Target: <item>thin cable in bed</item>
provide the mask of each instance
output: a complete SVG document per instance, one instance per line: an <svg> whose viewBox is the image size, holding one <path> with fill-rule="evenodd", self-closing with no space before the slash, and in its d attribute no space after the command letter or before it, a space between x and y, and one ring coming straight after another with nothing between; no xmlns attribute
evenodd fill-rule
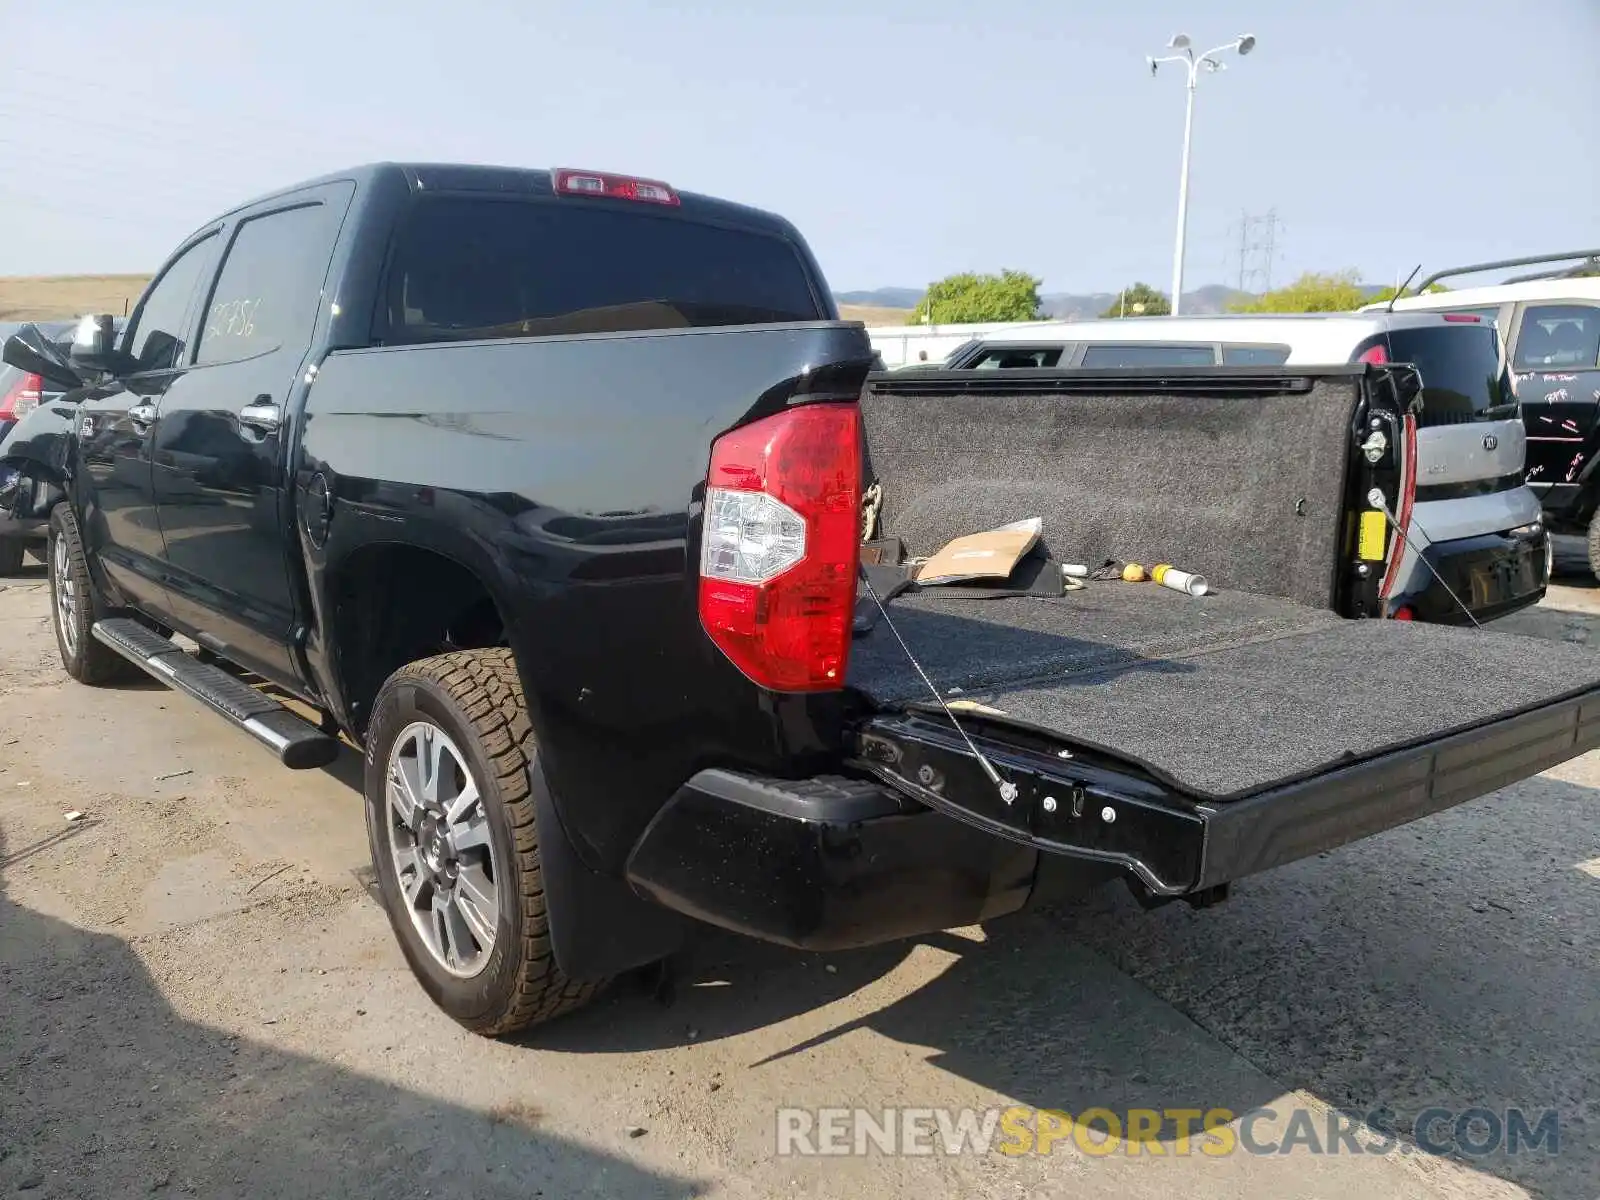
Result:
<svg viewBox="0 0 1600 1200"><path fill-rule="evenodd" d="M1015 784L1002 778L996 768L978 748L912 651L890 616L886 606L878 595L865 571L861 571L860 577L869 595L878 609L881 619L892 634L916 672L942 709L986 775L996 787L1003 802L1009 805L1016 799L1018 792Z"/></svg>

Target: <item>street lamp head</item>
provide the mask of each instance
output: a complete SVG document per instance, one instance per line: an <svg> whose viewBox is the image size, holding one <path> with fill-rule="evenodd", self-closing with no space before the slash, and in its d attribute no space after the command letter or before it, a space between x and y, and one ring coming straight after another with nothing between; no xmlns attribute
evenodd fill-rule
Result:
<svg viewBox="0 0 1600 1200"><path fill-rule="evenodd" d="M1186 33L1178 33L1173 36L1169 42L1169 48L1177 50L1183 50L1188 49L1191 45L1191 39Z"/></svg>
<svg viewBox="0 0 1600 1200"><path fill-rule="evenodd" d="M1247 55L1254 49L1257 40L1254 34L1247 34L1242 36L1238 39L1237 50L1241 56Z"/></svg>

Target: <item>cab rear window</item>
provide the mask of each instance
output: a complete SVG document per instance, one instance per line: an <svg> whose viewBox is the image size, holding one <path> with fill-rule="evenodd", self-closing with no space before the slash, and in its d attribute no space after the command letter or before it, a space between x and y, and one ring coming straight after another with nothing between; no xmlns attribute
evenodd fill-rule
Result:
<svg viewBox="0 0 1600 1200"><path fill-rule="evenodd" d="M1476 420L1484 411L1515 403L1495 327L1489 324L1457 323L1448 325L1391 329L1388 334L1390 361L1416 365L1423 381L1421 425L1455 424Z"/></svg>
<svg viewBox="0 0 1600 1200"><path fill-rule="evenodd" d="M391 255L386 291L387 327L378 332L387 343L570 334L818 320L824 317L797 248L780 236L701 223L691 219L559 201L518 201L444 197L419 202L401 225Z"/></svg>

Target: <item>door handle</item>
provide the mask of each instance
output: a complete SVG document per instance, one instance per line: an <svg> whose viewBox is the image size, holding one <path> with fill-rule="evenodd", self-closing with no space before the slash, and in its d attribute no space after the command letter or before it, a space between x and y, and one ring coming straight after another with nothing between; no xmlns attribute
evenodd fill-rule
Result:
<svg viewBox="0 0 1600 1200"><path fill-rule="evenodd" d="M241 426L245 426L262 433L270 433L276 431L282 423L282 414L278 405L267 395L261 395L239 411L238 420Z"/></svg>
<svg viewBox="0 0 1600 1200"><path fill-rule="evenodd" d="M127 414L130 421L136 425L147 425L153 423L156 418L157 412L156 404L146 402L136 405L129 409Z"/></svg>

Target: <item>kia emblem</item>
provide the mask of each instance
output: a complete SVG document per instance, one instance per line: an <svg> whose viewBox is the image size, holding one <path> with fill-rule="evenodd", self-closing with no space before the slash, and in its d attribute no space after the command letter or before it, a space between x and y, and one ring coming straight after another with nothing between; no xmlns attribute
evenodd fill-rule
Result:
<svg viewBox="0 0 1600 1200"><path fill-rule="evenodd" d="M1483 436L1483 446L1485 450L1491 452L1497 449L1498 445L1498 437L1491 433Z"/></svg>

